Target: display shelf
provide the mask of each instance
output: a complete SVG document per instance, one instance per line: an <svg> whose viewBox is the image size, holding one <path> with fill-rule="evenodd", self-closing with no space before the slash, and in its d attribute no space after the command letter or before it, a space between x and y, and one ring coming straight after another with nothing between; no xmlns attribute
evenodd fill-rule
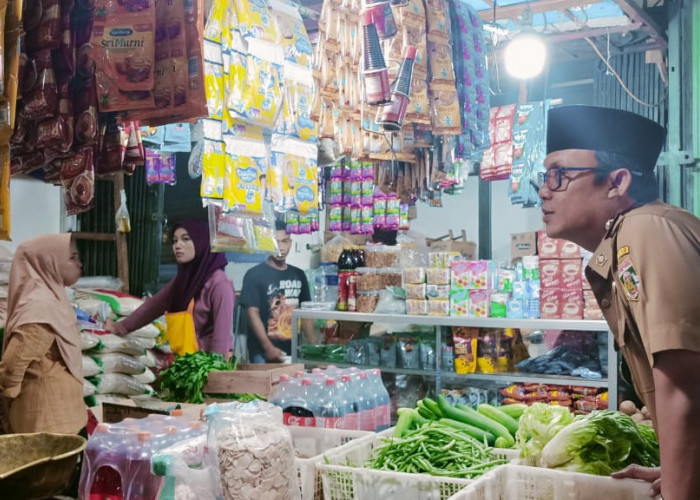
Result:
<svg viewBox="0 0 700 500"><path fill-rule="evenodd" d="M310 360L299 358L295 362L310 366L322 366L333 365L342 368L356 367L360 369L377 368L381 369L381 372L408 375L415 375L432 377L436 377L435 370L396 368L381 366L360 365L349 363L340 363L317 360Z"/></svg>
<svg viewBox="0 0 700 500"><path fill-rule="evenodd" d="M300 319L312 319L341 321L393 323L419 325L488 328L513 328L535 330L568 330L591 331L608 331L608 324L604 321L582 320L511 319L507 318L479 318L447 316L397 315L360 313L350 312L302 310L293 311L293 317Z"/></svg>
<svg viewBox="0 0 700 500"><path fill-rule="evenodd" d="M580 377L552 375L521 373L509 373L505 372L489 374L483 373L461 374L442 371L442 379L452 382L456 380L481 380L507 384L514 383L521 383L525 382L543 384L606 388L609 384L608 378L594 379L585 379Z"/></svg>
<svg viewBox="0 0 700 500"><path fill-rule="evenodd" d="M500 384L508 384L516 382L525 382L558 385L608 388L609 408L616 411L618 398L617 375L618 354L614 347L614 342L606 321L487 318L451 317L376 314L330 311L319 311L298 309L293 311L292 332L292 361L316 366L329 363L322 361L308 361L298 357L298 320L306 319L377 323L423 325L434 326L436 330L436 346L450 333L449 327L467 327L491 329L500 329L511 328L525 330L571 330L597 332L604 331L608 332L608 379L586 379L578 377L519 373L485 373L459 374L443 370L440 349L436 353L437 369L427 370L377 367L388 373L395 373L435 377L435 389L440 392L443 381L455 382L484 381ZM339 362L338 366L361 366Z"/></svg>

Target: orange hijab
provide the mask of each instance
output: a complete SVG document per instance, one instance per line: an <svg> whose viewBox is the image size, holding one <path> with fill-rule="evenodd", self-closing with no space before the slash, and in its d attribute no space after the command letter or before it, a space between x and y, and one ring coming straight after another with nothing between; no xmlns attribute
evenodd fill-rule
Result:
<svg viewBox="0 0 700 500"><path fill-rule="evenodd" d="M22 243L16 250L13 260L10 276L7 317L3 342L3 351L16 328L26 324L39 323L49 325L56 334L56 341L62 357L70 373L79 380L83 379L80 336L75 313L67 297L60 267L70 259L70 233L40 236Z"/></svg>

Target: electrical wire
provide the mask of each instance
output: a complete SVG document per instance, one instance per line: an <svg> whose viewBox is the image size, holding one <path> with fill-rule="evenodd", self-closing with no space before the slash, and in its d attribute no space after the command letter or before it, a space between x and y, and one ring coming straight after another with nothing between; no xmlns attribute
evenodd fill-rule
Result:
<svg viewBox="0 0 700 500"><path fill-rule="evenodd" d="M608 69L617 80L623 89L634 101L643 106L653 108L661 106L666 101L666 95L657 103L653 104L640 99L627 87L620 76L609 62L603 55L593 41L589 37L584 37L584 40L588 42L600 59L604 62Z"/></svg>

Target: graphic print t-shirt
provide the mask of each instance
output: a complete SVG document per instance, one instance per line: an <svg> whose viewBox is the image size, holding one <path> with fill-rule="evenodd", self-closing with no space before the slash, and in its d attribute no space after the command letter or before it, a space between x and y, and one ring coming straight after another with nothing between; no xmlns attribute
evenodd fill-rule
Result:
<svg viewBox="0 0 700 500"><path fill-rule="evenodd" d="M292 310L298 308L301 302L310 300L310 294L307 280L303 271L295 266L288 265L287 269L283 271L275 269L266 263L262 263L249 270L244 277L240 302L246 307L259 307L261 318L270 339L274 345L290 354L291 350L292 323L291 318ZM252 355L264 352L254 333L250 332L248 336L249 353Z"/></svg>

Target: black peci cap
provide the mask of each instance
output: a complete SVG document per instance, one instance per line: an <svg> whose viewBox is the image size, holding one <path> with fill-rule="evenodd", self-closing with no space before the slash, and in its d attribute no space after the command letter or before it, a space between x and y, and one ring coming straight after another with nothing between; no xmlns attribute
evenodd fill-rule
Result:
<svg viewBox="0 0 700 500"><path fill-rule="evenodd" d="M548 113L547 134L547 153L567 149L581 149L602 151L624 155L636 160L641 168L646 172L652 172L665 141L666 132L665 128L653 121L632 112L595 106L571 105L550 108Z"/></svg>

